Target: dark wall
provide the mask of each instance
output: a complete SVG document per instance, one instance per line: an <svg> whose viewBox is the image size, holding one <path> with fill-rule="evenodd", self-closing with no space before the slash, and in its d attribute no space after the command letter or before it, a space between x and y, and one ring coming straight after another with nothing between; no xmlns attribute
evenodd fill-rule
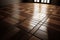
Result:
<svg viewBox="0 0 60 40"><path fill-rule="evenodd" d="M6 5L11 4L18 3L19 0L0 0L0 7L2 5Z"/></svg>
<svg viewBox="0 0 60 40"><path fill-rule="evenodd" d="M52 5L53 4L60 5L60 0L51 0Z"/></svg>
<svg viewBox="0 0 60 40"><path fill-rule="evenodd" d="M5 5L17 3L22 1L23 2L30 2L30 3L34 1L32 0L0 0L0 6L3 5ZM51 3L54 4L60 5L60 0L51 0Z"/></svg>
<svg viewBox="0 0 60 40"><path fill-rule="evenodd" d="M22 0L22 2L31 3L33 3L33 0Z"/></svg>

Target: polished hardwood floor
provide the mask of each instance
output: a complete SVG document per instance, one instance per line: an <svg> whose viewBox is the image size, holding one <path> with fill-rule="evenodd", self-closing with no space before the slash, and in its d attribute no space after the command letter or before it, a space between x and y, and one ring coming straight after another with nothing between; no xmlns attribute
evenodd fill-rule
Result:
<svg viewBox="0 0 60 40"><path fill-rule="evenodd" d="M0 40L60 40L60 6L48 4L33 3L15 3L17 4L12 4L6 5L0 8Z"/></svg>

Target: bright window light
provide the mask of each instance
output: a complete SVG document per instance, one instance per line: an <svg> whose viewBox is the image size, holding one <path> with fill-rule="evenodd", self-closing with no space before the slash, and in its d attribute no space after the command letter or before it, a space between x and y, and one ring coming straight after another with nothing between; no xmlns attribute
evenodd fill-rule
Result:
<svg viewBox="0 0 60 40"><path fill-rule="evenodd" d="M45 2L43 1L45 0L41 0L41 3Z"/></svg>
<svg viewBox="0 0 60 40"><path fill-rule="evenodd" d="M50 3L50 0L47 0L47 3Z"/></svg>
<svg viewBox="0 0 60 40"><path fill-rule="evenodd" d="M48 2L46 1L48 0L44 0L44 3Z"/></svg>
<svg viewBox="0 0 60 40"><path fill-rule="evenodd" d="M34 2L39 2L39 0L34 0Z"/></svg>
<svg viewBox="0 0 60 40"><path fill-rule="evenodd" d="M41 0L41 3L50 3L50 0Z"/></svg>

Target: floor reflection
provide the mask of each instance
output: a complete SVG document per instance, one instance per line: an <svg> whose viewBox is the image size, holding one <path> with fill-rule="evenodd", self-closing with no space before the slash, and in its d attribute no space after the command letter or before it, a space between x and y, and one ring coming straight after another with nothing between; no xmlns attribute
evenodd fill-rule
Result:
<svg viewBox="0 0 60 40"><path fill-rule="evenodd" d="M4 39L9 40L59 40L60 38L59 39L60 33L60 17L59 13L60 15L59 9L60 11L60 6L53 5L47 4L31 3L20 3L16 4L12 4L5 6L1 8L0 9L0 20L1 18L0 22L1 26L0 24L1 28L0 26L1 33L0 36L1 34L1 39L4 40Z"/></svg>

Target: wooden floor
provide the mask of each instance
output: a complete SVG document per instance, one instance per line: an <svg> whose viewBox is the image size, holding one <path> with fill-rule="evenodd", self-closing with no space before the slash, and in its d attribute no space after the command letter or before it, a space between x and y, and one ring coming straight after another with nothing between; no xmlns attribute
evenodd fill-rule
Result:
<svg viewBox="0 0 60 40"><path fill-rule="evenodd" d="M0 36L1 36L0 40L60 40L60 6L53 5L47 4L33 3L18 3L20 4L17 3L15 4L11 4L4 6L0 8Z"/></svg>

